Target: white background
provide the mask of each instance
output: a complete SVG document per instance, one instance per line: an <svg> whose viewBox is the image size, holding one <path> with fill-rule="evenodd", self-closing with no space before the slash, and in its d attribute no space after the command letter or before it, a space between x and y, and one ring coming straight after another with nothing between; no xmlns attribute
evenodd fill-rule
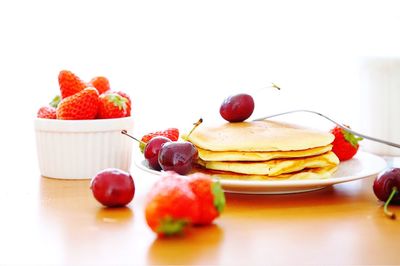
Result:
<svg viewBox="0 0 400 266"><path fill-rule="evenodd" d="M188 125L201 117L208 119L220 119L218 111L220 103L228 95L237 92L246 92L254 95L256 102L255 117L297 108L306 108L323 112L344 123L357 126L359 122L358 110L360 103L356 62L359 56L378 55L400 56L400 11L398 1L156 1L17 1L0 1L0 71L2 96L0 107L2 123L1 143L4 159L17 159L27 152L30 159L34 149L26 150L34 145L33 120L39 107L48 103L54 95L59 94L57 77L60 70L69 69L87 81L99 74L109 78L113 89L125 91L132 96L135 127L139 134L149 129ZM273 81L283 88L280 92L270 89L258 90Z"/></svg>

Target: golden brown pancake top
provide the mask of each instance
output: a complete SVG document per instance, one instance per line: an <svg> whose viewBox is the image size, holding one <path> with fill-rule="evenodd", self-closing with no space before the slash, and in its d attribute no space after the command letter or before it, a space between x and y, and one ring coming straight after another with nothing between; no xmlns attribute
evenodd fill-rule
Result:
<svg viewBox="0 0 400 266"><path fill-rule="evenodd" d="M204 123L200 124L191 134L187 139L194 144L203 149L215 151L290 151L303 150L318 147L327 146L333 141L334 137L331 133L304 128L299 126L270 120L258 121L232 123L225 123L216 125L212 125Z"/></svg>

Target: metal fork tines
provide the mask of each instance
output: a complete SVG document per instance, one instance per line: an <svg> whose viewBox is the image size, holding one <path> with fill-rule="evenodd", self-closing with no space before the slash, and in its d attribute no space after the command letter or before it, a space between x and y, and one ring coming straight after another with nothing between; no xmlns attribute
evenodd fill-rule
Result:
<svg viewBox="0 0 400 266"><path fill-rule="evenodd" d="M384 140L373 137L357 132L342 124L337 122L330 118L318 112L310 110L306 110L300 109L302 110L294 110L280 113L267 116L260 118L255 119L252 121L259 121L279 116L297 112L306 112L318 115L326 119L335 124L339 127L357 136L377 142L388 145L393 147L400 148L400 144L399 144Z"/></svg>

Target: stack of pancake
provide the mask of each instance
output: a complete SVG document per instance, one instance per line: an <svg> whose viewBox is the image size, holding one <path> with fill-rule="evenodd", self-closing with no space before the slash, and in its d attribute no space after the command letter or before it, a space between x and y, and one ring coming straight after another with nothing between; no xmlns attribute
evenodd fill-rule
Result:
<svg viewBox="0 0 400 266"><path fill-rule="evenodd" d="M339 161L337 157L331 150L334 137L330 132L322 132L272 120L232 123L227 123L216 125L201 124L186 138L198 148L199 156L195 170L203 172L223 178L230 179L258 180L307 179L317 179L326 178L336 171Z"/></svg>

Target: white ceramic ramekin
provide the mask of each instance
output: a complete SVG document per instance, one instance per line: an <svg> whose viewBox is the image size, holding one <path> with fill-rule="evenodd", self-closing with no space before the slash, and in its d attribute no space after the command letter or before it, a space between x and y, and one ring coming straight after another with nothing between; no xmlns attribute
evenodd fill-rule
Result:
<svg viewBox="0 0 400 266"><path fill-rule="evenodd" d="M131 116L126 118L87 120L66 120L44 119L36 118L34 124L36 136L37 151L40 171L42 176L53 178L66 179L90 179L98 172L106 168L118 168L125 171L129 171L131 164L133 141L126 136L121 134L121 130L131 131L133 127L133 121Z"/></svg>

